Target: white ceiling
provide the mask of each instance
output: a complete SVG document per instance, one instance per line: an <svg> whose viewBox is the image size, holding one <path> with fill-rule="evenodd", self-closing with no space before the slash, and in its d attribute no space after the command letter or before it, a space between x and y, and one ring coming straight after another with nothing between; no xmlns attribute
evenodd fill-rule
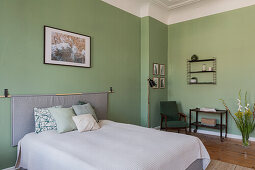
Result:
<svg viewBox="0 0 255 170"><path fill-rule="evenodd" d="M255 4L255 0L101 0L130 13L139 17L151 16L152 17L168 25L189 20L202 17L219 13L248 6Z"/></svg>

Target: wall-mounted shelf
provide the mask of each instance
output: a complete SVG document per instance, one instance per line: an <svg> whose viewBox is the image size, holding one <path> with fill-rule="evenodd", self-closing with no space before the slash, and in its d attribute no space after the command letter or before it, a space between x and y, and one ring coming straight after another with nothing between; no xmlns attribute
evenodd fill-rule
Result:
<svg viewBox="0 0 255 170"><path fill-rule="evenodd" d="M216 58L213 58L209 59L193 60L187 60L187 84L192 85L198 84L202 84L215 85L216 83ZM197 78L197 82L195 83L191 83L192 74L196 74L196 76L198 76L202 73L208 73L201 77L204 78L206 76L211 76L212 78L207 81L209 82L200 80L200 77L195 77ZM211 71L207 70L206 71L202 71L202 65L206 63L204 62L209 62L212 67L212 69ZM192 64L194 63L198 63L201 62L203 63L199 64L198 65L201 65L201 71L192 71ZM197 64L195 65L197 66ZM196 68L195 70L197 70ZM200 81L202 82L199 82Z"/></svg>
<svg viewBox="0 0 255 170"><path fill-rule="evenodd" d="M217 71L190 71L192 72L188 72L191 73L212 73Z"/></svg>
<svg viewBox="0 0 255 170"><path fill-rule="evenodd" d="M203 82L191 83L189 81L189 84L217 84L213 82Z"/></svg>
<svg viewBox="0 0 255 170"><path fill-rule="evenodd" d="M201 62L212 61L216 61L216 59L214 57L213 59L209 59L197 60L192 61L194 60L188 60L188 62Z"/></svg>

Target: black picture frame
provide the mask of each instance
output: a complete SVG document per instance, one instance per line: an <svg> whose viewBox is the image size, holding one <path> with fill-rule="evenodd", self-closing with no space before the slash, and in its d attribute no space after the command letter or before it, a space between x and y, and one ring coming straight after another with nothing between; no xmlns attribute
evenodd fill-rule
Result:
<svg viewBox="0 0 255 170"><path fill-rule="evenodd" d="M45 25L44 26L44 58L43 63L45 64L56 65L65 66L80 67L87 68L91 68L91 36L70 31L53 27ZM89 48L88 49L84 48L86 49L84 50L88 50L88 55L85 56L85 62L88 58L89 60L90 61L83 63L85 64L71 62L61 61L53 61L52 63L51 56L49 56L49 50L52 50L48 48L51 44L49 46L49 40L46 38L49 38L48 35L50 33L46 32L50 30L49 29L61 32L62 33L66 33L72 36L82 37L86 37L86 38L85 43L87 43L86 41L88 41L88 43L89 44L84 44L89 46ZM50 61L49 59L50 57Z"/></svg>

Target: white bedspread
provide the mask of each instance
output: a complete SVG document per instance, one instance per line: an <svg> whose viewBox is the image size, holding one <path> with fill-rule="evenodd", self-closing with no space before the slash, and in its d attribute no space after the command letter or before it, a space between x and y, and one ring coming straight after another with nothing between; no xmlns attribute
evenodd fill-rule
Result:
<svg viewBox="0 0 255 170"><path fill-rule="evenodd" d="M106 170L185 170L191 163L197 159L202 158L210 159L207 151L202 143L198 138L191 136L145 128L133 125L113 122L111 121L105 120L100 122L101 129L94 131L80 133L76 131L60 134L55 131L47 131L39 134L31 133L26 135L19 143L18 159L16 166L25 168L29 170L91 170L95 169Z"/></svg>

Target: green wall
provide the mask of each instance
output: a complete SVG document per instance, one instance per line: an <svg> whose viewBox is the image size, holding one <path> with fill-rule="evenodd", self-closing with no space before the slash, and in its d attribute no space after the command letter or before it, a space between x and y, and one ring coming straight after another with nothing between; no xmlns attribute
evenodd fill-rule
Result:
<svg viewBox="0 0 255 170"><path fill-rule="evenodd" d="M52 1L48 0L41 1L27 0L1 0L0 5L0 93L3 93L3 89L8 88L11 94L46 94L84 92L94 92L107 91L111 85L115 92L109 96L109 119L116 121L147 126L147 77L153 77L152 70L153 63L166 64L166 89L150 89L150 105L151 127L159 126L160 122L159 107L159 101L166 100L176 100L181 111L187 114L189 108L200 107L214 107L224 109L218 99L224 98L231 108L236 110L235 99L240 88L249 92L249 99L251 103L255 101L255 91L252 87L255 80L253 73L255 34L255 23L251 21L255 18L255 6L245 8L189 21L168 26L150 17L139 18L103 2L99 0L56 0ZM50 26L92 36L92 68L85 68L49 65L43 64L43 25ZM186 61L192 54L196 54L201 58L217 57L217 85L187 85L186 78ZM16 158L16 148L11 148L11 128L10 99L0 99L0 169L13 166ZM235 134L240 134L233 121L229 117L229 132Z"/></svg>
<svg viewBox="0 0 255 170"><path fill-rule="evenodd" d="M223 98L233 112L237 110L236 101L239 89L241 89L248 92L249 100L251 104L255 102L255 87L254 89L255 79L254 73L255 53L254 47L255 41L255 22L253 22L255 17L255 6L248 7L219 14L188 21L172 25L169 26L168 31L168 74L169 81L168 84L168 96L169 100L176 100L179 104L180 110L187 114L190 108L203 107L208 107L224 109L219 99ZM217 61L217 85L187 85L186 64L186 60L190 58L193 54L197 54L202 59L216 57ZM229 133L241 135L240 134L231 117L229 119ZM255 133L251 134L254 138Z"/></svg>
<svg viewBox="0 0 255 170"><path fill-rule="evenodd" d="M160 125L160 101L164 101L167 100L167 67L168 69L167 62L168 41L167 35L168 36L168 26L160 22L153 18L150 18L150 44L149 49L150 53L149 70L150 77L153 77L153 68L153 63L164 64L165 64L166 74L165 76L161 76L161 77L165 77L166 79L166 88L164 89L154 89L150 88L150 119L151 127L155 127ZM159 78L160 76L154 76Z"/></svg>
<svg viewBox="0 0 255 170"><path fill-rule="evenodd" d="M168 27L164 24L151 17L145 17L141 19L141 126L147 126L148 120L148 96L147 81L148 77L153 78L153 63L166 64L166 76L160 76L166 78L166 84L167 82L167 61L168 37L167 39L168 31ZM151 88L149 89L150 95L150 127L155 127L160 125L159 102L163 100L167 100L167 84L165 89L155 89ZM160 77L159 75L154 77Z"/></svg>
<svg viewBox="0 0 255 170"><path fill-rule="evenodd" d="M148 88L147 79L148 79L150 75L149 76L150 52L149 50L150 46L150 17L143 17L145 18L141 18L141 125L147 127L148 127Z"/></svg>
<svg viewBox="0 0 255 170"><path fill-rule="evenodd" d="M140 49L140 18L132 15L117 8L111 6L99 0L45 0L41 1L29 0L0 0L0 7L0 93L3 93L3 89L8 88L11 94L48 94L63 93L86 92L97 92L108 91L111 85L116 93L109 95L109 119L116 121L136 124L140 125L140 74L141 70ZM92 68L84 68L65 66L47 65L43 64L43 26L46 25L92 36ZM11 148L11 128L10 99L0 99L0 169L13 166L16 158L16 148Z"/></svg>

